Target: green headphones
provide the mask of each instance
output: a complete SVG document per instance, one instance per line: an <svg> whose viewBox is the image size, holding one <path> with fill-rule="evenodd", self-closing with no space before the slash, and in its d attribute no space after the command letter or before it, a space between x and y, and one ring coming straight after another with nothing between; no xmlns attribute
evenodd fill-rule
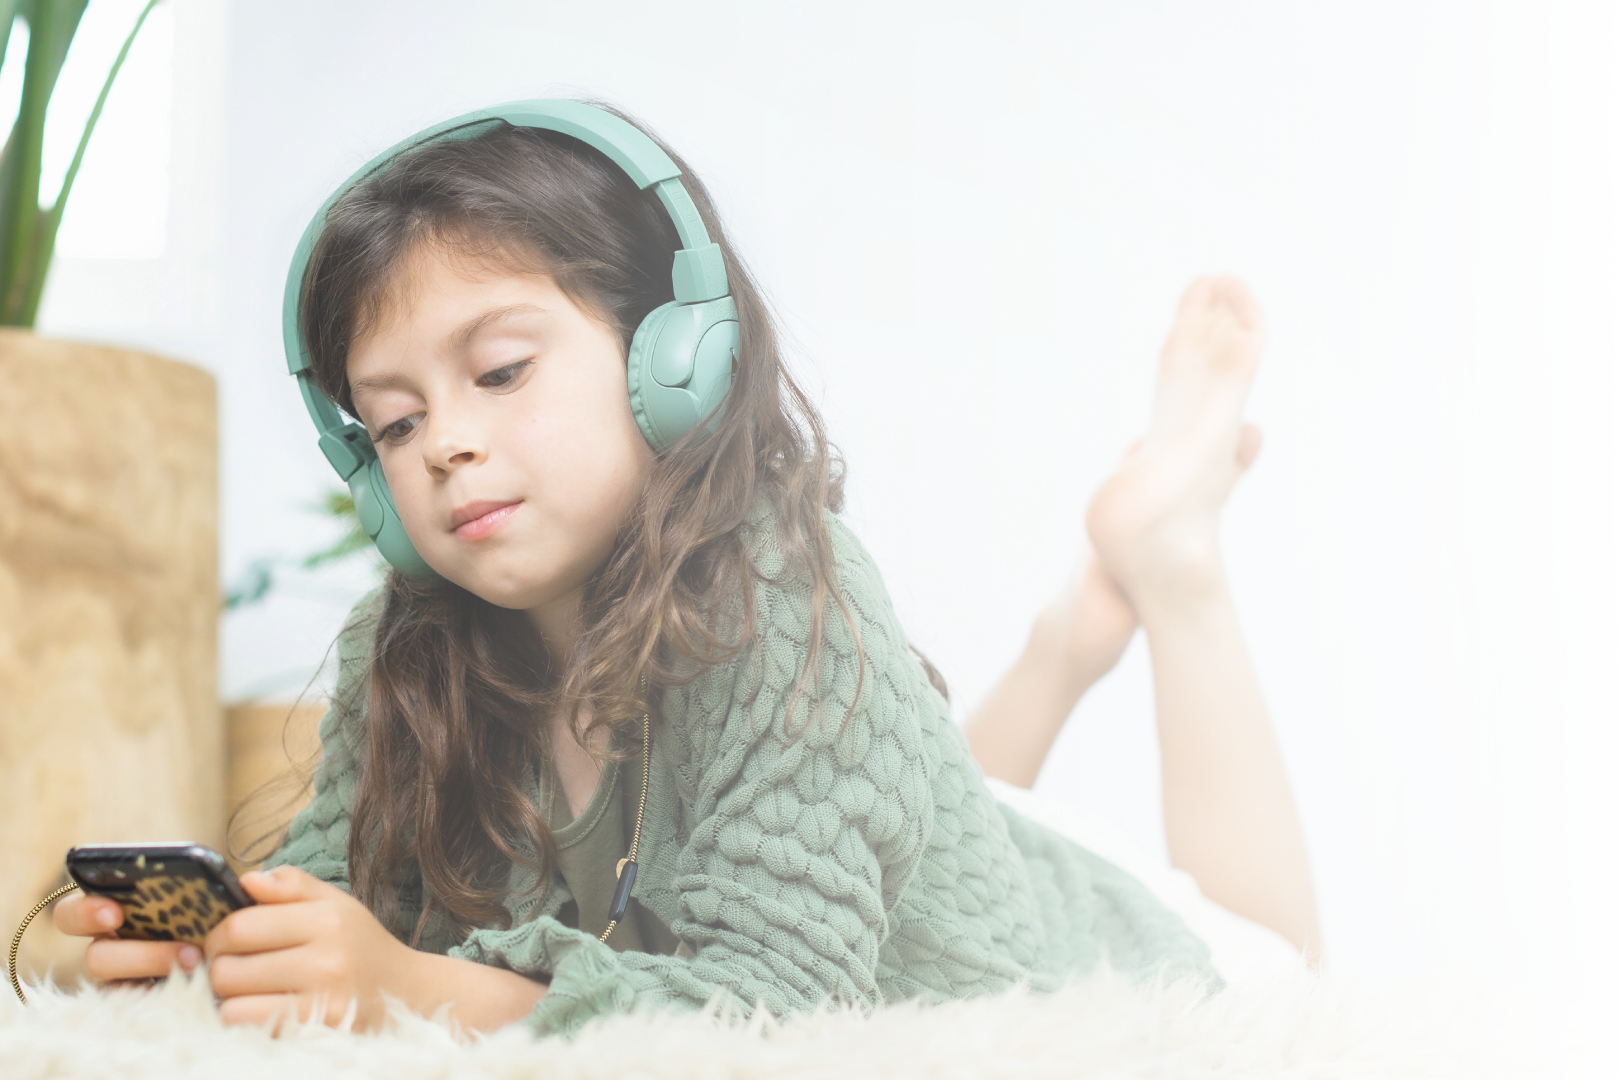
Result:
<svg viewBox="0 0 1620 1080"><path fill-rule="evenodd" d="M508 103L458 116L429 128L393 146L358 170L324 203L302 235L290 267L284 296L283 329L288 365L319 434L319 448L350 489L361 524L388 562L410 577L429 579L438 576L421 558L405 533L366 428L348 421L314 383L300 326L299 295L311 252L329 210L351 188L403 152L435 139L472 137L496 123L554 131L579 139L607 156L642 189L653 188L675 225L682 247L674 253L672 277L675 300L651 311L636 329L628 355L628 385L631 410L652 449L665 450L717 411L728 391L739 343L739 323L718 244L712 242L671 158L646 135L626 121L601 109L568 100L534 100Z"/></svg>

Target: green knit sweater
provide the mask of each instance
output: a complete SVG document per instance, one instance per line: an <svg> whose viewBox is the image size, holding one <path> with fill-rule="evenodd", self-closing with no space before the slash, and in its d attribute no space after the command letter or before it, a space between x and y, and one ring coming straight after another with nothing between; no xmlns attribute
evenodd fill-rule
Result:
<svg viewBox="0 0 1620 1080"><path fill-rule="evenodd" d="M570 896L560 874L536 894L533 877L514 869L509 885L511 929L479 928L458 942L441 921L431 921L422 947L549 981L550 990L527 1020L535 1033L572 1032L592 1017L642 1007L700 1008L725 991L745 1010L759 1005L780 1015L833 999L868 1006L910 998L938 1000L995 992L1021 981L1042 989L1107 959L1115 969L1143 975L1197 972L1214 981L1204 945L1135 878L995 802L944 702L912 655L872 558L841 522L831 519L839 589L858 627L866 671L858 673L856 638L830 603L818 676L825 708L809 723L800 711L789 731L784 716L810 637L810 591L763 514L751 540L758 573L756 639L735 661L702 669L688 685L665 692L655 714L651 776L634 899L682 939L682 955L618 952L556 918ZM380 602L375 594L360 605L339 641L340 677L334 708L321 724L323 751L312 804L297 815L271 865L291 864L346 889L349 818L362 757L368 655Z"/></svg>

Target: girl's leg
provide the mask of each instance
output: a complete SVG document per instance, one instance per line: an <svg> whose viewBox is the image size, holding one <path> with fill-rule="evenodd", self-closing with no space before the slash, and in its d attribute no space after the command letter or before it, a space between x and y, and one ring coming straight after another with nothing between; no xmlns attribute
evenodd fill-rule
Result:
<svg viewBox="0 0 1620 1080"><path fill-rule="evenodd" d="M1310 955L1320 947L1316 907L1303 836L1279 751L1233 605L1218 545L1219 512L1234 483L1259 450L1259 432L1242 421L1243 405L1265 340L1261 312L1244 285L1234 279L1204 279L1189 288L1161 357L1150 433L1092 499L1086 522L1100 563L1128 600L1146 632L1153 669L1168 849L1173 865L1190 873L1208 898L1281 934Z"/></svg>
<svg viewBox="0 0 1620 1080"><path fill-rule="evenodd" d="M987 773L1027 787L1077 698L1116 661L1139 619L1147 635L1154 673L1168 846L1172 864L1192 874L1207 897L1282 934L1308 953L1317 949L1317 916L1303 839L1278 750L1232 605L1217 544L1219 511L1234 482L1258 452L1258 432L1240 419L1264 337L1259 309L1240 282L1203 279L1189 289L1161 358L1150 432L1093 498L1087 522L1095 550L1072 585L1038 620L1025 653L969 722L969 740Z"/></svg>
<svg viewBox="0 0 1620 1080"><path fill-rule="evenodd" d="M972 752L986 774L1024 788L1032 787L1053 742L1084 693L1116 664L1137 628L1136 615L1090 550L1062 591L1038 616L1022 654L970 716L965 729Z"/></svg>

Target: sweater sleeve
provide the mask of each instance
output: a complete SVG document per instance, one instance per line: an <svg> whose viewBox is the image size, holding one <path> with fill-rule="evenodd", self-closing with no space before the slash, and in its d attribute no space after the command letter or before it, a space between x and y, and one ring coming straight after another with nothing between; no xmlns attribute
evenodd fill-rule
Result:
<svg viewBox="0 0 1620 1080"><path fill-rule="evenodd" d="M678 744L676 773L690 817L679 829L672 879L680 913L670 927L693 951L692 957L622 953L544 916L508 930L477 930L451 954L550 980L549 992L528 1018L536 1034L572 1032L593 1016L640 1007L700 1008L720 994L745 1011L761 1006L777 1016L832 1000L870 1006L881 1003L876 971L888 915L917 867L934 822L929 779L933 767L916 714L914 666L883 599L874 606L867 589L848 589L845 571L864 572L861 566L840 566L840 593L855 625L846 624L835 598L829 596L813 695L794 694L811 635L809 584L786 573L780 553L768 549L756 557L766 578L757 590L758 624L752 644L737 661L707 668L691 683L666 694L662 714L682 721L660 725L659 736Z"/></svg>
<svg viewBox="0 0 1620 1080"><path fill-rule="evenodd" d="M365 730L365 698L370 652L383 597L379 589L357 603L337 640L338 676L329 707L318 727L323 756L313 779L313 800L293 818L281 846L262 864L264 869L291 864L345 891L349 890L348 843L350 817L359 770L357 752Z"/></svg>

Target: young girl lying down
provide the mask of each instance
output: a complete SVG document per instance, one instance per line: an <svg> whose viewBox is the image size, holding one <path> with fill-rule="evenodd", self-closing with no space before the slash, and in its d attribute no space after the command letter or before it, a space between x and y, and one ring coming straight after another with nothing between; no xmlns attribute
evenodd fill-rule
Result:
<svg viewBox="0 0 1620 1080"><path fill-rule="evenodd" d="M205 961L227 1023L260 1023L288 1008L336 1024L352 1006L362 1027L381 1021L385 994L482 1030L524 1020L535 1033L569 1032L591 1018L641 1007L701 1008L719 993L778 1014L820 1005L962 998L1025 983L1044 989L1104 963L1139 977L1216 976L1204 943L1132 876L997 801L985 775L1028 787L1071 708L1144 626L1154 667L1170 855L1212 899L1309 949L1317 928L1303 844L1275 743L1232 611L1216 541L1220 506L1259 444L1240 414L1264 338L1257 306L1236 280L1200 280L1186 294L1161 358L1151 428L1089 506L1091 548L1074 580L1037 621L1024 653L963 731L953 723L933 669L909 648L875 564L839 517L841 479L816 410L783 365L772 317L695 176L628 121L577 103L529 102L410 141L346 188L323 214L293 291L295 358L313 389L364 425L335 456L378 461L362 519L397 510L388 584L358 605L339 641L340 679L325 721L314 796L264 870L242 878L260 905L235 912L196 946L115 939L116 902L77 895L57 905L56 925L92 941L85 965L98 980L153 977Z"/></svg>

